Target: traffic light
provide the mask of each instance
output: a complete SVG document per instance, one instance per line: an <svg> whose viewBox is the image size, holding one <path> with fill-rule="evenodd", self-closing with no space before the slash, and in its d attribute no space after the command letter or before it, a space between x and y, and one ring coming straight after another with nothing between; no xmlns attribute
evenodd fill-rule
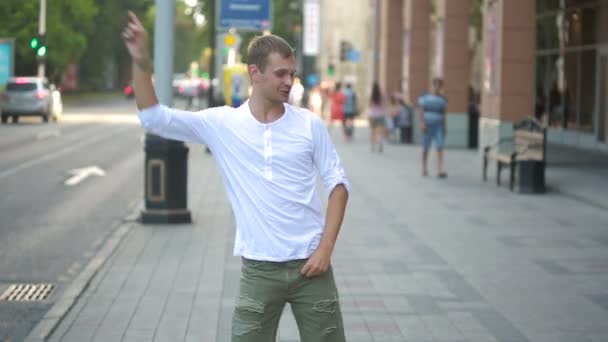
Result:
<svg viewBox="0 0 608 342"><path fill-rule="evenodd" d="M327 75L330 76L334 76L335 72L335 67L333 63L332 63L328 65L327 71Z"/></svg>
<svg viewBox="0 0 608 342"><path fill-rule="evenodd" d="M38 34L37 36L33 37L30 41L30 46L35 52L37 57L43 59L46 57L48 50L45 40L45 35L43 34Z"/></svg>
<svg viewBox="0 0 608 342"><path fill-rule="evenodd" d="M352 45L350 42L342 40L340 43L340 61L347 61L348 59L348 55L351 49L352 49Z"/></svg>

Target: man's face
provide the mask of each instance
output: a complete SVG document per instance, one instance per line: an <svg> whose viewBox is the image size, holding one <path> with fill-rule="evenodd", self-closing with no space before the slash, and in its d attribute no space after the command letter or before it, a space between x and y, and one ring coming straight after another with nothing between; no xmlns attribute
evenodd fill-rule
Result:
<svg viewBox="0 0 608 342"><path fill-rule="evenodd" d="M291 88L293 84L295 73L295 67L296 63L293 55L284 59L279 53L270 53L267 63L263 73L256 66L250 66L254 88L268 101L273 102L283 103L288 101Z"/></svg>
<svg viewBox="0 0 608 342"><path fill-rule="evenodd" d="M436 93L440 93L442 89L443 85L443 82L440 80L434 80L433 83L434 92Z"/></svg>

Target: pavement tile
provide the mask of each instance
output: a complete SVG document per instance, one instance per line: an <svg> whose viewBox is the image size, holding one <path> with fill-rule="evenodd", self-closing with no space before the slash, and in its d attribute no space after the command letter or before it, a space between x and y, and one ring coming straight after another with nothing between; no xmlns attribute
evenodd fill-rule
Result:
<svg viewBox="0 0 608 342"><path fill-rule="evenodd" d="M353 188L342 231L332 260L335 272L348 341L469 342L608 342L608 300L604 285L608 279L608 232L608 214L594 206L554 193L537 196L525 196L481 182L479 175L479 156L471 151L449 150L445 157L451 176L445 180L418 177L419 146L388 145L383 155L370 154L365 132L362 128L353 143L345 144L338 138L336 142ZM240 259L232 256L234 221L219 175L211 158L202 153L190 154L189 167L189 202L194 224L174 226L136 224L92 280L75 305L56 330L50 341L200 341L217 342L230 341L231 319L239 282ZM287 305L279 327L279 342L299 341L297 326Z"/></svg>

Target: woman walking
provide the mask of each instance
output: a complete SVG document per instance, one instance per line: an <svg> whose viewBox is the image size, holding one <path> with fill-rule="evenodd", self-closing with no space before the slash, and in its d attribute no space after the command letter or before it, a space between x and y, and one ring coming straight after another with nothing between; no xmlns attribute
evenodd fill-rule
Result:
<svg viewBox="0 0 608 342"><path fill-rule="evenodd" d="M370 98L369 107L370 136L370 144L372 152L378 151L379 153L383 153L383 142L385 138L385 110L382 95L378 83L374 82Z"/></svg>

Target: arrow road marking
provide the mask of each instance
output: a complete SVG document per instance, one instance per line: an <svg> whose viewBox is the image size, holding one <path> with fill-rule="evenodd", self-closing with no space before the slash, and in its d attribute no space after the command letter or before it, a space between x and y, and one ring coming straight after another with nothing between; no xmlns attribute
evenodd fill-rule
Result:
<svg viewBox="0 0 608 342"><path fill-rule="evenodd" d="M64 184L68 186L74 186L78 184L90 176L98 176L102 177L105 176L105 171L97 166L87 166L89 167L77 168L68 172L74 176L66 180Z"/></svg>

